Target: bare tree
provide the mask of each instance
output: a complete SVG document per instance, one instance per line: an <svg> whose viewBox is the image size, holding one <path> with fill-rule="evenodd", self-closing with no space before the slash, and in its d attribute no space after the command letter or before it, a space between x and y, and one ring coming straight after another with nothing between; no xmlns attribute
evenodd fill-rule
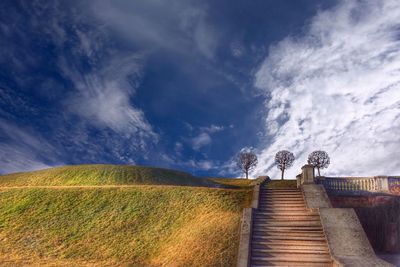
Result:
<svg viewBox="0 0 400 267"><path fill-rule="evenodd" d="M275 164L277 165L278 169L280 169L282 174L281 176L281 180L285 179L284 178L284 173L285 169L287 169L291 167L295 159L294 155L290 151L284 150L277 152L275 158Z"/></svg>
<svg viewBox="0 0 400 267"><path fill-rule="evenodd" d="M241 171L245 173L246 177L247 180L248 178L248 172L255 168L258 162L257 156L254 153L250 152L243 151L239 153L239 154L236 162L238 167Z"/></svg>
<svg viewBox="0 0 400 267"><path fill-rule="evenodd" d="M308 159L308 164L312 165L315 169L316 167L318 171L318 176L320 176L320 169L326 168L328 167L330 163L330 159L328 154L326 153L328 152L317 150L319 151L315 151L309 154Z"/></svg>

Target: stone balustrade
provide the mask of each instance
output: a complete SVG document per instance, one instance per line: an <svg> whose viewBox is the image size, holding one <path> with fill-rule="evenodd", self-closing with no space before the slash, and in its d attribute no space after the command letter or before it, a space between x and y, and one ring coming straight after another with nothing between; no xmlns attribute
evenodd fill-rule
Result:
<svg viewBox="0 0 400 267"><path fill-rule="evenodd" d="M383 176L365 177L326 177L322 176L320 177L316 177L316 183L322 184L326 190L334 191L351 192L360 192L362 191L367 192L378 193L378 192L394 194L400 194L400 177Z"/></svg>

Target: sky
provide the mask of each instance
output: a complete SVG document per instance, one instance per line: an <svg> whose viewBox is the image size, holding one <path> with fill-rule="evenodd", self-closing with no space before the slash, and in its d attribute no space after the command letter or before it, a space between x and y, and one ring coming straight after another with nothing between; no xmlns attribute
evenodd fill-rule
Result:
<svg viewBox="0 0 400 267"><path fill-rule="evenodd" d="M257 0L251 1L237 0L203 1L185 0L128 0L70 1L6 0L0 2L0 174L27 171L65 165L97 163L146 165L177 169L201 176L237 177L242 175L235 165L236 155L243 150L251 150L258 155L258 164L250 176L266 175L279 179L279 171L274 164L274 154L280 150L292 150L296 159L293 167L286 172L286 178L294 178L306 162L308 154L315 150L325 150L330 156L332 164L321 175L340 176L400 175L400 2L395 0L376 1L338 0Z"/></svg>

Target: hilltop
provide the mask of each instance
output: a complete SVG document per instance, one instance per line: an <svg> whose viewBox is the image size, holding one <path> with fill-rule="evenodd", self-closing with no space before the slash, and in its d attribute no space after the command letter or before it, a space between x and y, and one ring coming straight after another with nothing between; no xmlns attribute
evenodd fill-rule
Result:
<svg viewBox="0 0 400 267"><path fill-rule="evenodd" d="M242 209L250 205L254 180L217 178L199 178L187 173L168 169L138 166L108 165L77 165L60 167L30 172L17 173L0 176L0 240L3 244L0 248L0 261L7 266L156 266L230 266L235 264L239 238L239 228Z"/></svg>
<svg viewBox="0 0 400 267"><path fill-rule="evenodd" d="M30 172L23 172L4 175L0 176L0 186L58 186L79 185L83 186L106 185L175 185L198 186L208 186L214 184L211 180L196 177L188 173L169 169L142 166L120 165L92 164L94 165L75 165L58 167Z"/></svg>
<svg viewBox="0 0 400 267"><path fill-rule="evenodd" d="M139 187L106 187L100 188L84 187L14 188L0 187L0 261L7 266L234 266L239 238L239 227L242 208L249 205L251 198L250 190L219 189L202 187L172 186L141 186Z"/></svg>

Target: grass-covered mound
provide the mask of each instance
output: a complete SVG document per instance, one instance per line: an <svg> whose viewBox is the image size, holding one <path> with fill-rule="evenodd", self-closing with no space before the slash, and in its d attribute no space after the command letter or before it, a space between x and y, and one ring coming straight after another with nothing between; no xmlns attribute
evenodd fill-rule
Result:
<svg viewBox="0 0 400 267"><path fill-rule="evenodd" d="M188 187L137 186L137 187L101 188L4 188L0 190L0 262L5 265L14 266L172 266L234 266L239 236L239 225L242 208L250 203L250 190L234 190Z"/></svg>
<svg viewBox="0 0 400 267"><path fill-rule="evenodd" d="M297 188L297 181L295 180L272 180L266 184L266 187L269 188Z"/></svg>
<svg viewBox="0 0 400 267"><path fill-rule="evenodd" d="M94 165L83 165L65 166L30 172L24 172L5 175L0 176L0 186L54 186L83 185L104 185L157 184L200 186L208 185L211 181L195 177L190 174L183 172L167 169L140 166L118 165L109 165L98 164Z"/></svg>
<svg viewBox="0 0 400 267"><path fill-rule="evenodd" d="M247 188L251 188L256 184L260 182L263 177L260 177L256 179L232 178L209 178L211 181L222 186L229 187Z"/></svg>

